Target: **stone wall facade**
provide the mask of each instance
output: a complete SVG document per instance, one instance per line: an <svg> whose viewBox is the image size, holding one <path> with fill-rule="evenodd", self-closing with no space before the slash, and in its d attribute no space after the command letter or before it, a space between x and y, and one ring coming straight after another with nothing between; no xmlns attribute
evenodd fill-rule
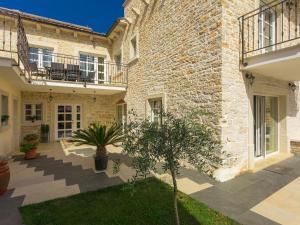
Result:
<svg viewBox="0 0 300 225"><path fill-rule="evenodd" d="M129 74L128 91L125 98L128 105L128 109L134 109L140 118L144 118L148 116L147 103L149 99L159 96L163 98L164 104L164 108L174 113L181 114L189 111L194 108L202 108L215 114L214 122L218 130L218 121L221 115L221 103L222 99L221 86L221 37L222 39L221 23L222 11L221 2L217 0L208 1L190 0L174 1L170 0L160 1L150 1L149 5L139 0L126 1L125 8L125 17L132 19L132 24L129 25L124 36L123 48L124 56L124 62L129 64ZM138 47L138 57L133 59L130 56L130 43L133 37L137 37ZM136 8L140 13L138 17L131 9Z"/></svg>

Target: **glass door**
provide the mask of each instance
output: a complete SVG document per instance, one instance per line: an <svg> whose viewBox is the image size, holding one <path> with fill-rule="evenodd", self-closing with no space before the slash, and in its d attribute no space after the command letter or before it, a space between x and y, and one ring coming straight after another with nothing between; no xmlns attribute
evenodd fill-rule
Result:
<svg viewBox="0 0 300 225"><path fill-rule="evenodd" d="M271 9L266 10L264 6L263 7L264 3L263 2L261 8L262 12L259 15L259 28L258 26L259 32L259 48L264 49L264 51L272 51L274 47L275 41L275 11Z"/></svg>
<svg viewBox="0 0 300 225"><path fill-rule="evenodd" d="M278 97L260 96L254 96L254 153L257 158L261 157L265 157L269 154L278 151L278 136L279 132L278 125Z"/></svg>
<svg viewBox="0 0 300 225"><path fill-rule="evenodd" d="M68 138L72 137L72 133L77 130L81 129L81 107L80 105L72 104L58 104L56 108L56 121L57 119L56 126L56 139L61 139Z"/></svg>

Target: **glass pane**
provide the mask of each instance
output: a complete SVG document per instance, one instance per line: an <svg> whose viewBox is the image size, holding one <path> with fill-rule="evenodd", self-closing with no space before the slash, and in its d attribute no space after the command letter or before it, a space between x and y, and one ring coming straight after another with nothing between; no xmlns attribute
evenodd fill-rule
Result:
<svg viewBox="0 0 300 225"><path fill-rule="evenodd" d="M31 117L32 112L31 114L31 110L26 110L25 113L25 115L30 115Z"/></svg>
<svg viewBox="0 0 300 225"><path fill-rule="evenodd" d="M68 122L65 124L66 128L67 129L72 129L72 123L71 122Z"/></svg>
<svg viewBox="0 0 300 225"><path fill-rule="evenodd" d="M68 121L72 121L72 114L68 114L64 115L66 116L65 120Z"/></svg>
<svg viewBox="0 0 300 225"><path fill-rule="evenodd" d="M64 123L58 123L58 129L65 129Z"/></svg>
<svg viewBox="0 0 300 225"><path fill-rule="evenodd" d="M72 112L72 106L66 106L65 108L66 112Z"/></svg>
<svg viewBox="0 0 300 225"><path fill-rule="evenodd" d="M65 137L68 138L68 137L72 137L72 130L67 130L65 133Z"/></svg>
<svg viewBox="0 0 300 225"><path fill-rule="evenodd" d="M58 131L58 138L63 138L64 136L64 131Z"/></svg>
<svg viewBox="0 0 300 225"><path fill-rule="evenodd" d="M36 109L40 109L41 111L42 107L42 104L36 104Z"/></svg>
<svg viewBox="0 0 300 225"><path fill-rule="evenodd" d="M64 121L64 115L62 114L58 114L58 121Z"/></svg>
<svg viewBox="0 0 300 225"><path fill-rule="evenodd" d="M31 114L30 116L26 116L25 119L27 121L31 121Z"/></svg>
<svg viewBox="0 0 300 225"><path fill-rule="evenodd" d="M77 129L80 129L81 127L81 126L80 122L77 122Z"/></svg>
<svg viewBox="0 0 300 225"><path fill-rule="evenodd" d="M26 104L25 107L25 109L30 109L31 110L32 109L32 105L30 104Z"/></svg>
<svg viewBox="0 0 300 225"><path fill-rule="evenodd" d="M278 150L278 98L274 97L266 97L265 103L266 105L265 119L266 129L266 153L268 154L274 152Z"/></svg>
<svg viewBox="0 0 300 225"><path fill-rule="evenodd" d="M64 106L58 106L58 112L60 113L64 112Z"/></svg>
<svg viewBox="0 0 300 225"><path fill-rule="evenodd" d="M77 112L80 112L80 106L77 106Z"/></svg>
<svg viewBox="0 0 300 225"><path fill-rule="evenodd" d="M77 120L80 121L81 117L81 115L79 114L77 114Z"/></svg>

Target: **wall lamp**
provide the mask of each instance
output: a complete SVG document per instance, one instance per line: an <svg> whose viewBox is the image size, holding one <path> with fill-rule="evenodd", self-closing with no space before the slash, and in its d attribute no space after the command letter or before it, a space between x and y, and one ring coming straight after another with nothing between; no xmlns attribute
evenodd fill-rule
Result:
<svg viewBox="0 0 300 225"><path fill-rule="evenodd" d="M250 82L248 83L252 86L255 80L255 75L254 77L252 73L246 73L245 78L246 76L246 79Z"/></svg>
<svg viewBox="0 0 300 225"><path fill-rule="evenodd" d="M290 89L294 92L296 91L297 87L295 83L291 82L288 84L288 85Z"/></svg>

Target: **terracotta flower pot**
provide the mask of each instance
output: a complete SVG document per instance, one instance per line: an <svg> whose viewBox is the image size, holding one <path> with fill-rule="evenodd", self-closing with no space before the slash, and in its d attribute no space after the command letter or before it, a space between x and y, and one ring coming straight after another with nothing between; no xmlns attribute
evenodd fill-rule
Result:
<svg viewBox="0 0 300 225"><path fill-rule="evenodd" d="M8 163L5 161L0 161L0 196L4 194L7 190L8 185L9 183L10 177L10 173Z"/></svg>
<svg viewBox="0 0 300 225"><path fill-rule="evenodd" d="M24 158L25 160L34 159L38 156L37 155L36 149L32 149L27 152L25 154Z"/></svg>

